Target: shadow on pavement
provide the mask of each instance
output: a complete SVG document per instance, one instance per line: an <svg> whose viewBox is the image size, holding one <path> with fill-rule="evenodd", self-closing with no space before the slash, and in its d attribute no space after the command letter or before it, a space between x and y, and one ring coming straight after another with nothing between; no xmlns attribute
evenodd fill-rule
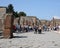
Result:
<svg viewBox="0 0 60 48"><path fill-rule="evenodd" d="M12 38L27 38L27 36L15 36Z"/></svg>
<svg viewBox="0 0 60 48"><path fill-rule="evenodd" d="M46 34L44 33L35 33L34 31L34 34Z"/></svg>

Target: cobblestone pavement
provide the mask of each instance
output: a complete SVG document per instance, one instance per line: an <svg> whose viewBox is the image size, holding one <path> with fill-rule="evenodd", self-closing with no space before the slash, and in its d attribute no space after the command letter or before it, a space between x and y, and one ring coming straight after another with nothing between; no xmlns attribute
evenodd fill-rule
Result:
<svg viewBox="0 0 60 48"><path fill-rule="evenodd" d="M42 32L42 34L34 34L34 32L20 33L14 33L14 35L15 37L11 39L0 39L0 48L60 48L60 34L52 31L50 32Z"/></svg>

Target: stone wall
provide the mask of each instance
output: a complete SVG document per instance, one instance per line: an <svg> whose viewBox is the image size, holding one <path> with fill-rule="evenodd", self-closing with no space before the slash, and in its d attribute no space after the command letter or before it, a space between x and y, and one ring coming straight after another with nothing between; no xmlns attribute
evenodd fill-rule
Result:
<svg viewBox="0 0 60 48"><path fill-rule="evenodd" d="M26 24L31 25L35 24L35 25L39 24L39 21L36 17L32 16L24 16L26 17L22 16L20 18L20 24Z"/></svg>
<svg viewBox="0 0 60 48"><path fill-rule="evenodd" d="M3 31L4 29L4 22L6 11L6 7L0 7L0 31Z"/></svg>
<svg viewBox="0 0 60 48"><path fill-rule="evenodd" d="M19 18L14 18L14 25L18 24L18 22Z"/></svg>
<svg viewBox="0 0 60 48"><path fill-rule="evenodd" d="M4 30L3 29L4 23L3 24L3 19L0 19L0 31Z"/></svg>
<svg viewBox="0 0 60 48"><path fill-rule="evenodd" d="M60 19L54 19L54 17L51 21L51 23L53 26L60 25Z"/></svg>

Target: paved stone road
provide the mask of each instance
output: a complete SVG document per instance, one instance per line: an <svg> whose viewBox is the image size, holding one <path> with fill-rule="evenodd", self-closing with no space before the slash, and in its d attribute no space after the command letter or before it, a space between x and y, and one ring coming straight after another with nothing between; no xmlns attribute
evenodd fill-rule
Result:
<svg viewBox="0 0 60 48"><path fill-rule="evenodd" d="M42 32L42 34L34 34L34 32L20 33L14 33L15 38L9 39L0 39L0 48L60 48L60 34L52 31L53 32Z"/></svg>

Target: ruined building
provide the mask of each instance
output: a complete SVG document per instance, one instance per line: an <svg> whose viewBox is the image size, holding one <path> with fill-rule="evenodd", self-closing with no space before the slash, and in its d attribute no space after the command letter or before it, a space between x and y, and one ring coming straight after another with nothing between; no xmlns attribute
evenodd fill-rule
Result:
<svg viewBox="0 0 60 48"><path fill-rule="evenodd" d="M6 7L0 7L0 31L3 30L4 26L4 20L6 12Z"/></svg>

